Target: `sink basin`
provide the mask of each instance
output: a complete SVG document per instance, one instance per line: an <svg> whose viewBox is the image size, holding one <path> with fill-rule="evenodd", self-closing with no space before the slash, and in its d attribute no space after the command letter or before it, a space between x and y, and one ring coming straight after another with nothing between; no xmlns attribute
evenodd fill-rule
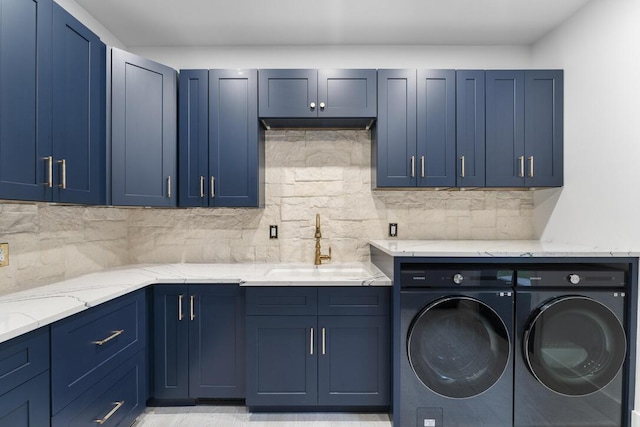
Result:
<svg viewBox="0 0 640 427"><path fill-rule="evenodd" d="M274 268L268 271L266 275L270 277L276 276L286 278L307 278L311 279L316 278L350 278L357 279L371 277L372 273L366 269L361 267L353 267L335 266L327 265L329 266L309 267L290 267Z"/></svg>

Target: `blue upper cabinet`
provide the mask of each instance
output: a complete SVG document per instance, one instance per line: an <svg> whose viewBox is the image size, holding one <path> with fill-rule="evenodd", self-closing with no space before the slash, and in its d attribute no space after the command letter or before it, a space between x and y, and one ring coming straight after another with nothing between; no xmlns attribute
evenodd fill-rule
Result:
<svg viewBox="0 0 640 427"><path fill-rule="evenodd" d="M48 169L49 163L48 158L51 154L52 70L51 38L52 14L52 0L0 0L0 198L28 200L50 200L51 192Z"/></svg>
<svg viewBox="0 0 640 427"><path fill-rule="evenodd" d="M456 78L454 70L419 70L417 77L417 145L414 174L417 178L416 186L425 187L454 187L456 183Z"/></svg>
<svg viewBox="0 0 640 427"><path fill-rule="evenodd" d="M258 104L257 81L257 70L210 70L209 75L209 104L210 108L209 123L209 169L210 175L209 186L210 205L222 207L255 207L264 206L264 133L259 124L257 113Z"/></svg>
<svg viewBox="0 0 640 427"><path fill-rule="evenodd" d="M336 118L343 117L376 117L377 111L377 98L376 94L377 72L373 69L335 69L331 70L318 70L317 111L318 117Z"/></svg>
<svg viewBox="0 0 640 427"><path fill-rule="evenodd" d="M456 183L458 187L483 187L485 183L485 72L481 70L457 70L456 75L456 106L457 110L456 123L456 129L457 175Z"/></svg>
<svg viewBox="0 0 640 427"><path fill-rule="evenodd" d="M519 71L486 71L486 185L493 187L546 187L561 186L563 181L563 73L559 70L541 70Z"/></svg>
<svg viewBox="0 0 640 427"><path fill-rule="evenodd" d="M105 145L106 127L106 47L97 36L55 3L53 15L53 148L52 155L54 200L69 203L104 204L106 200L106 149Z"/></svg>
<svg viewBox="0 0 640 427"><path fill-rule="evenodd" d="M259 124L258 117L257 70L180 70L179 110L179 146L180 206L253 207L264 206L264 131Z"/></svg>
<svg viewBox="0 0 640 427"><path fill-rule="evenodd" d="M177 92L176 88L177 76L176 71L169 67L114 48L112 52L112 129L111 133L112 167L112 204L118 205L153 206L164 207L175 206L177 199L176 153L177 149Z"/></svg>
<svg viewBox="0 0 640 427"><path fill-rule="evenodd" d="M201 207L209 205L208 189L210 184L209 175L209 105L208 101L209 85L209 74L207 70L180 70L179 77L179 102L178 106L179 122L178 156L179 162L179 205L185 207Z"/></svg>
<svg viewBox="0 0 640 427"><path fill-rule="evenodd" d="M530 70L525 72L525 155L527 167L527 172L525 178L525 185L531 187L557 187L563 185L563 70Z"/></svg>
<svg viewBox="0 0 640 427"><path fill-rule="evenodd" d="M318 81L317 70L303 70L268 69L259 71L259 111L260 117L279 117L308 118L317 117L317 107Z"/></svg>
<svg viewBox="0 0 640 427"><path fill-rule="evenodd" d="M378 116L376 128L372 135L373 142L372 153L372 165L376 166L373 177L375 187L408 187L416 185L416 70L378 70Z"/></svg>
<svg viewBox="0 0 640 427"><path fill-rule="evenodd" d="M280 69L259 70L259 115L268 126L339 127L368 127L376 115L377 105L376 90L377 72L373 69L329 69L325 70L305 69L286 70Z"/></svg>

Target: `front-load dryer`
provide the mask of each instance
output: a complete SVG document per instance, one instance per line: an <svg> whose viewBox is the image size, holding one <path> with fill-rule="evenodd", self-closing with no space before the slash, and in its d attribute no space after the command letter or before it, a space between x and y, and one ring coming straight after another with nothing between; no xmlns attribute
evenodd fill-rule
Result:
<svg viewBox="0 0 640 427"><path fill-rule="evenodd" d="M516 346L514 388L514 427L623 427L624 372L627 350L627 340L624 326L626 287L625 272L606 269L595 270L579 267L555 267L518 271L516 294Z"/></svg>
<svg viewBox="0 0 640 427"><path fill-rule="evenodd" d="M460 269L440 270L414 268L403 273L403 281L400 294L402 347L400 356L400 388L393 393L399 393L394 409L394 427L512 427L513 318L514 296L512 289L512 272L493 270L471 270L469 266Z"/></svg>

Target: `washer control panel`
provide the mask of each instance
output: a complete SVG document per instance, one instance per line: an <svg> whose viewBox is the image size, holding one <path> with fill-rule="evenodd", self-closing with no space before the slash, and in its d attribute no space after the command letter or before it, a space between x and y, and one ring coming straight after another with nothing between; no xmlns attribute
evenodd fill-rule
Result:
<svg viewBox="0 0 640 427"><path fill-rule="evenodd" d="M405 288L418 287L423 288L446 287L479 287L512 286L514 279L514 270L502 269L490 266L458 265L433 265L417 263L408 263L401 266L401 286Z"/></svg>
<svg viewBox="0 0 640 427"><path fill-rule="evenodd" d="M627 283L625 271L612 268L582 265L559 265L555 266L547 266L534 269L522 269L517 271L517 277L516 286L541 287L578 287L585 288L602 287L606 288L617 287L624 287Z"/></svg>

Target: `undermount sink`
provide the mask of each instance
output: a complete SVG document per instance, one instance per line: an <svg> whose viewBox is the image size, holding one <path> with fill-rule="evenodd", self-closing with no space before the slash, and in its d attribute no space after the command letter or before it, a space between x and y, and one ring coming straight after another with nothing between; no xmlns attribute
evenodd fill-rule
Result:
<svg viewBox="0 0 640 427"><path fill-rule="evenodd" d="M266 275L269 277L278 276L282 277L303 278L325 278L329 277L342 278L352 278L354 279L370 277L372 273L366 269L361 267L352 267L324 265L323 266L313 267L288 267L274 268L269 270Z"/></svg>

